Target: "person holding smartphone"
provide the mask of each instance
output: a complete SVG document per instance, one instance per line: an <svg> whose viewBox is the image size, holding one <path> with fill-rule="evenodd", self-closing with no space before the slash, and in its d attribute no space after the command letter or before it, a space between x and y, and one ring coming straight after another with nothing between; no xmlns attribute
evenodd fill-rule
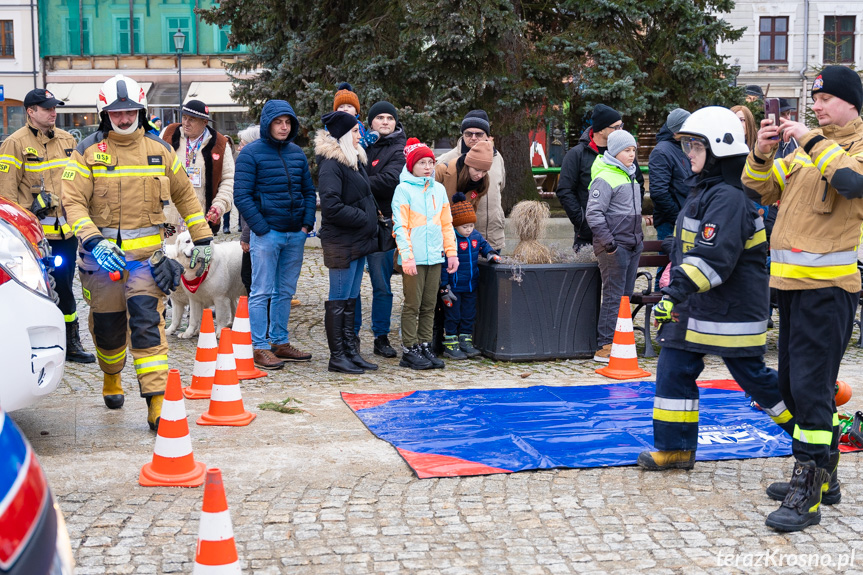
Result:
<svg viewBox="0 0 863 575"><path fill-rule="evenodd" d="M857 268L857 248L863 216L863 164L858 156L863 155L863 120L859 117L863 101L863 84L857 73L845 66L833 65L825 67L812 84L813 111L820 126L814 130L801 123L782 118L777 124L768 119L762 120L755 148L747 158L742 181L752 197L764 205L781 201L771 240L770 285L778 290L779 326L779 385L783 400L796 419L792 445L795 462L791 482L770 484L767 492L770 497L782 501L780 508L769 515L765 524L779 531L798 531L821 521L820 504L836 504L842 499L837 476L839 429L834 395L839 366L849 341L862 279ZM780 139L786 141L795 138L802 149L794 156L776 160L775 153Z"/></svg>

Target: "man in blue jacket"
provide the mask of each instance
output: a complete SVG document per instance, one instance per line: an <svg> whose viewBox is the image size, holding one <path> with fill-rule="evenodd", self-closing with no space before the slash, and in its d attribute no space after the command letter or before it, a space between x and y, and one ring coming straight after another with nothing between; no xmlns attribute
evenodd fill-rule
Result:
<svg viewBox="0 0 863 575"><path fill-rule="evenodd" d="M282 100L270 100L263 107L260 124L261 139L245 146L237 158L234 187L234 203L251 230L250 249L252 261L252 281L249 309L255 366L265 369L281 369L285 361L310 361L311 355L295 348L289 342L288 324L292 300L302 266L305 240L315 223L316 194L306 157L301 148L292 142L299 130L299 122L290 104ZM269 318L269 343L267 339L267 301L271 302Z"/></svg>

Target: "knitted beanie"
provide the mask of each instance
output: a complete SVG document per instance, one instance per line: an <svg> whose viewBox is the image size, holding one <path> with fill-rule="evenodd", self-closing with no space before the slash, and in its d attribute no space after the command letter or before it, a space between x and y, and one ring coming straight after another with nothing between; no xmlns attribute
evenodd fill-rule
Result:
<svg viewBox="0 0 863 575"><path fill-rule="evenodd" d="M407 140L404 152L407 170L412 173L415 163L421 159L428 157L435 161L435 157L433 151L426 145L422 143L416 138L411 138Z"/></svg>
<svg viewBox="0 0 863 575"><path fill-rule="evenodd" d="M337 88L333 104L333 111L337 111L338 107L343 104L348 104L353 106L356 110L356 114L360 115L360 105L358 97L349 83L343 81Z"/></svg>
<svg viewBox="0 0 863 575"><path fill-rule="evenodd" d="M367 121L369 126L371 126L372 120L380 114L387 114L392 115L395 121L399 121L398 113L394 105L386 101L381 101L372 105L369 111Z"/></svg>
<svg viewBox="0 0 863 575"><path fill-rule="evenodd" d="M492 165L494 152L493 144L489 141L480 141L473 146L467 153L465 159L465 165L472 167L478 170L489 171Z"/></svg>
<svg viewBox="0 0 863 575"><path fill-rule="evenodd" d="M594 108L592 116L592 128L594 133L598 132L608 127L622 119L621 115L614 109L604 104L597 104Z"/></svg>
<svg viewBox="0 0 863 575"><path fill-rule="evenodd" d="M633 136L628 132L624 130L617 130L608 137L607 150L609 154L616 157L620 153L627 148L631 146L637 147L637 144Z"/></svg>
<svg viewBox="0 0 863 575"><path fill-rule="evenodd" d="M813 82L812 93L813 98L816 93L823 92L839 98L853 105L859 113L863 104L863 84L859 75L849 67L838 65L832 65L824 68L821 73Z"/></svg>
<svg viewBox="0 0 863 575"><path fill-rule="evenodd" d="M452 225L455 227L469 223L476 223L477 219L474 209L464 194L460 192L456 192L453 196L450 203L450 209L452 216Z"/></svg>
<svg viewBox="0 0 863 575"><path fill-rule="evenodd" d="M667 117L666 124L670 131L674 134L678 133L686 119L691 115L688 111L681 108L676 108L669 113Z"/></svg>
<svg viewBox="0 0 863 575"><path fill-rule="evenodd" d="M488 116L484 110L472 110L466 114L461 124L461 132L463 132L470 128L475 128L484 131L486 135L490 135L490 122Z"/></svg>
<svg viewBox="0 0 863 575"><path fill-rule="evenodd" d="M351 130L357 125L358 121L356 117L348 113L339 111L333 111L322 116L322 120L329 134L338 140L345 134Z"/></svg>

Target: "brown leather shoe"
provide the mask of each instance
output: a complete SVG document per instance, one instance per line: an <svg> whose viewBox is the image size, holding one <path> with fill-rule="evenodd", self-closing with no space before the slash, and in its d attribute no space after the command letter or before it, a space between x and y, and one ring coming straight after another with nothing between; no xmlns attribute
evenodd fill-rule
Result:
<svg viewBox="0 0 863 575"><path fill-rule="evenodd" d="M298 350L289 343L284 343L286 344L272 345L271 346L272 353L277 357L292 362L306 362L311 360L312 356L311 354Z"/></svg>
<svg viewBox="0 0 863 575"><path fill-rule="evenodd" d="M272 351L264 349L254 349L253 352L254 364L258 367L269 370L275 370L282 369L284 365L284 362L280 360L274 355Z"/></svg>

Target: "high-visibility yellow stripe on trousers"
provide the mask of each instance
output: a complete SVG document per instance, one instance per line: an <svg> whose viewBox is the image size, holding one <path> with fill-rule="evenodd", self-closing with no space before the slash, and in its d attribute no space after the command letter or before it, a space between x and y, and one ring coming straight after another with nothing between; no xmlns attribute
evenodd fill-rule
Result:
<svg viewBox="0 0 863 575"><path fill-rule="evenodd" d="M676 399L664 398L657 396L654 400L653 420L656 420L671 423L697 423L699 412L699 399Z"/></svg>
<svg viewBox="0 0 863 575"><path fill-rule="evenodd" d="M157 371L168 370L168 358L166 354L157 355L135 359L134 364L135 369L138 376Z"/></svg>

